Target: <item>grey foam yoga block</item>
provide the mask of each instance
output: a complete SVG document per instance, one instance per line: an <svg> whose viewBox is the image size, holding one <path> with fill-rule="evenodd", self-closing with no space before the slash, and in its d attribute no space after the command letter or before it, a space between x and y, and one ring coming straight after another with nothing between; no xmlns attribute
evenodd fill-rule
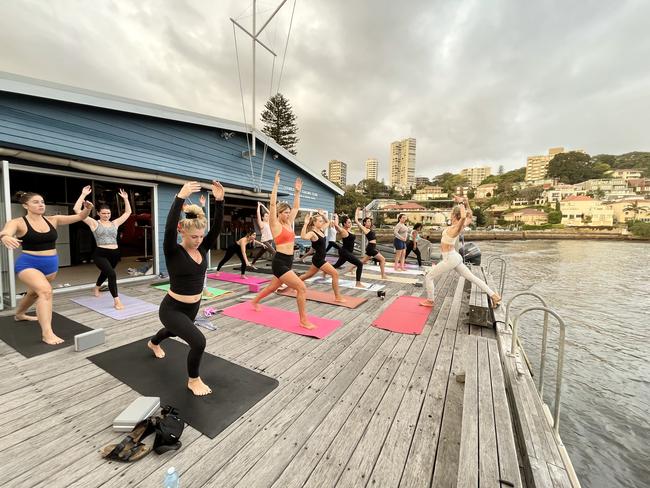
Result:
<svg viewBox="0 0 650 488"><path fill-rule="evenodd" d="M74 338L75 351L81 351L105 343L105 334L104 329L96 329L84 333L75 335Z"/></svg>
<svg viewBox="0 0 650 488"><path fill-rule="evenodd" d="M138 397L125 409L117 416L113 422L113 429L122 432L130 432L135 426L139 422L153 415L160 405L160 397Z"/></svg>

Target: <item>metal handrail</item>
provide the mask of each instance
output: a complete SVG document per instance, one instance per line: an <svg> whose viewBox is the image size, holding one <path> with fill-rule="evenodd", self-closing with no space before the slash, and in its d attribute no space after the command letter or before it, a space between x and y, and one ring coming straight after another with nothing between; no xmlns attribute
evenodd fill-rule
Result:
<svg viewBox="0 0 650 488"><path fill-rule="evenodd" d="M538 383L538 390L539 394L543 399L543 383L545 367L546 350L548 323L548 313L545 311L544 318L541 354L540 361L540 373ZM532 292L520 292L512 297L507 304L505 316L505 324L509 324L510 307L513 301L520 296L532 296L538 299L546 309L548 306L544 298L537 294ZM517 338L513 337L510 354L514 357L517 343Z"/></svg>
<svg viewBox="0 0 650 488"><path fill-rule="evenodd" d="M507 262L502 257L498 256L494 256L488 260L487 269L486 271L489 275L492 263L496 261L500 261L501 267L500 265L499 288L499 293L502 297L504 291L506 275L507 267Z"/></svg>
<svg viewBox="0 0 650 488"><path fill-rule="evenodd" d="M563 376L563 366L565 344L566 326L562 318L553 310L545 306L541 306L526 308L513 320L512 343L513 354L518 336L518 323L521 316L532 311L545 311L545 320L549 313L556 318L560 326L558 358L558 363L556 377L556 389L553 422L553 429L559 437L559 425L560 405L561 387ZM543 333L542 360L540 367L540 385L543 386L542 379L543 381L544 362L546 349L547 327L547 322L545 321ZM542 389L540 386L540 397L543 402Z"/></svg>

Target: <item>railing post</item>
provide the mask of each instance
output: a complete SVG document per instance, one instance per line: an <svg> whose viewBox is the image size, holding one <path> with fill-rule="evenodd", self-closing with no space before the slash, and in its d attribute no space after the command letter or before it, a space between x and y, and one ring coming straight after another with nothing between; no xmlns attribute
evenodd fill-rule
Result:
<svg viewBox="0 0 650 488"><path fill-rule="evenodd" d="M487 268L486 270L487 274L490 274L491 266L493 262L498 261L500 262L499 289L499 294L503 296L503 292L505 285L506 274L507 268L507 262L503 258L499 256L495 256L488 260Z"/></svg>
<svg viewBox="0 0 650 488"><path fill-rule="evenodd" d="M514 348L519 319L525 314L532 311L544 311L546 319L549 314L555 317L560 326L558 357L558 363L556 377L556 391L553 420L553 429L559 438L559 423L560 407L561 387L563 376L563 363L565 348L566 325L561 317L554 311L545 306L542 307L538 306L528 308L522 311L513 321L513 351ZM542 349L544 355L546 350L546 332L547 320L545 320L545 325L543 340L543 345ZM544 375L540 372L540 383ZM540 396L543 402L543 400L540 392Z"/></svg>

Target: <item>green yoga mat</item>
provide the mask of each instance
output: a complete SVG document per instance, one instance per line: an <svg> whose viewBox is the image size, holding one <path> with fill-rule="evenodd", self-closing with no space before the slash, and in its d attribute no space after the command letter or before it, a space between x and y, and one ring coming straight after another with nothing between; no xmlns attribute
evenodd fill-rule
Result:
<svg viewBox="0 0 650 488"><path fill-rule="evenodd" d="M219 297L220 296L231 292L232 291L219 289L211 287L207 287L207 290L215 296L211 297L207 297L203 296L201 300L206 300ZM169 283L165 283L167 284L151 285L155 288L165 291L169 291L170 285Z"/></svg>

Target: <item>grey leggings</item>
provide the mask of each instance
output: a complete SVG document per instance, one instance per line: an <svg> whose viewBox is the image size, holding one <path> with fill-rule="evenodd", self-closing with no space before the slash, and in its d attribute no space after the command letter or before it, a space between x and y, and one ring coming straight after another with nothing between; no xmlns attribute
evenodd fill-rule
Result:
<svg viewBox="0 0 650 488"><path fill-rule="evenodd" d="M462 277L478 286L491 297L496 293L489 288L487 284L475 276L463 263L462 256L456 251L442 252L442 261L433 267L425 274L424 280L428 299L433 301L435 295L434 278L439 275L453 269Z"/></svg>

